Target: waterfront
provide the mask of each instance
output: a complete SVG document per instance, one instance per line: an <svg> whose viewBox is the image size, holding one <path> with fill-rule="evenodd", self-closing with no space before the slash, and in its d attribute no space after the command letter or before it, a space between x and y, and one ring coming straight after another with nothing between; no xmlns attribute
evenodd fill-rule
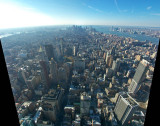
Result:
<svg viewBox="0 0 160 126"><path fill-rule="evenodd" d="M128 37L132 38L136 40L142 41L146 41L146 40L151 42L157 45L158 45L159 39L159 38L148 36L141 34L134 34L122 32L114 31L112 30L112 26L100 26L92 25L94 26L90 26L94 28L99 32L102 32L106 34L110 34L119 36L124 37ZM10 36L16 34L20 34L20 32L15 32L17 33L11 34L9 31L5 34L0 35L1 40L2 38ZM24 31L27 33L26 31L31 32L33 32L33 29L36 30L33 28L29 28L28 30L28 28ZM62 26L61 30L62 29L63 31L66 27L70 27L68 26ZM21 31L20 29L17 31Z"/></svg>
<svg viewBox="0 0 160 126"><path fill-rule="evenodd" d="M102 32L106 34L111 34L124 37L128 37L133 38L140 41L144 41L147 40L152 42L153 43L158 45L159 39L157 38L144 35L138 34L131 34L123 32L112 31L111 28L111 26L91 26L97 30L97 31Z"/></svg>
<svg viewBox="0 0 160 126"><path fill-rule="evenodd" d="M19 31L7 32L14 35L2 38L2 44L8 73L17 111L17 113L21 126L23 126L27 124L35 126L43 125L54 126L65 125L90 126L92 122L94 125L101 126L116 125L122 126L119 118L119 111L124 110L122 118L127 116L128 120L124 119L126 124L129 126L133 126L135 122L141 126L144 124L146 112L152 80L157 49L157 45L148 43L144 46L139 45L137 46L132 39L128 39L124 37L115 36L102 34L98 32L94 28L77 26L74 25L65 29L61 27L55 30L54 28L49 27L33 29L28 29L24 31ZM138 76L143 83L138 83L140 82L134 79ZM134 96L129 95L128 91L132 91ZM126 109L123 106L127 106L131 106L130 109ZM126 115L126 110L131 116ZM119 103L124 103L122 107ZM131 104L130 100L134 101Z"/></svg>

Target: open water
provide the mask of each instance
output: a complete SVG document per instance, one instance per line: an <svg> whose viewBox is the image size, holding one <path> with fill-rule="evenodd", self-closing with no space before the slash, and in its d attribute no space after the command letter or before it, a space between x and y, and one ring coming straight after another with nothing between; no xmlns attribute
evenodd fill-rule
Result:
<svg viewBox="0 0 160 126"><path fill-rule="evenodd" d="M140 34L133 34L122 32L113 31L112 32L111 27L103 26L91 26L97 30L97 31L102 32L106 34L113 34L119 36L128 37L141 41L146 41L147 40L157 45L159 44L159 38L148 36Z"/></svg>

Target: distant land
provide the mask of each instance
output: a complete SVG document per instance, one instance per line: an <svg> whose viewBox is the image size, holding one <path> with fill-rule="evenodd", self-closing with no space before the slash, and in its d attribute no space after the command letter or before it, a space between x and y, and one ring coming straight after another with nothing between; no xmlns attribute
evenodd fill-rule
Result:
<svg viewBox="0 0 160 126"><path fill-rule="evenodd" d="M139 29L154 29L159 31L160 33L160 27L151 27L145 26L147 27L141 26L119 26L103 25L80 25L83 27L91 27L95 28L98 32L102 32L106 34L111 34L124 37L128 37L141 41L146 41L146 40L151 42L155 44L158 44L159 40L159 38L145 35L143 34L134 34L126 32L113 31L111 28L114 27L125 28L136 29L134 28ZM44 26L28 27L16 28L0 29L0 39L6 37L16 34L20 34L21 32L25 33L23 32L30 32L48 29L51 28L55 28L66 29L64 28L68 27L72 25L53 25L49 26Z"/></svg>

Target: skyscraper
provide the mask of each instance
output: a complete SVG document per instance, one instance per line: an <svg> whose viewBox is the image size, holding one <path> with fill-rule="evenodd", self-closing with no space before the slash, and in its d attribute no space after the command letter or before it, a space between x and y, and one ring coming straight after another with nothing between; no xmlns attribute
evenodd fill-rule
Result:
<svg viewBox="0 0 160 126"><path fill-rule="evenodd" d="M23 67L19 69L18 72L18 78L24 85L26 82L26 78L25 71L26 73L25 67L24 69Z"/></svg>
<svg viewBox="0 0 160 126"><path fill-rule="evenodd" d="M142 83L145 79L146 78L146 74L149 68L149 62L143 59L139 64L137 68L134 76L130 85L128 89L129 92L133 93L137 93L138 90Z"/></svg>
<svg viewBox="0 0 160 126"><path fill-rule="evenodd" d="M123 94L125 93L121 94L120 93L117 99L116 105L114 109L114 112L119 122L122 126L127 125L129 120L130 120L132 116L137 109L139 105L138 104L128 93Z"/></svg>
<svg viewBox="0 0 160 126"><path fill-rule="evenodd" d="M50 63L49 61L50 72L52 81L55 83L57 82L57 64L52 57Z"/></svg>
<svg viewBox="0 0 160 126"><path fill-rule="evenodd" d="M109 68L113 67L112 66L113 60L113 56L111 55L110 54L107 58L107 62L106 63Z"/></svg>
<svg viewBox="0 0 160 126"><path fill-rule="evenodd" d="M55 50L55 60L58 61L62 58L62 56L61 53L62 55L61 50L61 45L56 45Z"/></svg>
<svg viewBox="0 0 160 126"><path fill-rule="evenodd" d="M106 52L105 61L107 65L108 60L109 52Z"/></svg>
<svg viewBox="0 0 160 126"><path fill-rule="evenodd" d="M68 77L67 79L67 73L65 69L63 68L65 67L59 67L57 76L58 82L62 88L66 88L67 86L67 81Z"/></svg>
<svg viewBox="0 0 160 126"><path fill-rule="evenodd" d="M85 92L83 92L80 96L80 110L81 116L86 115L90 114L89 113L90 107L91 96L89 95Z"/></svg>
<svg viewBox="0 0 160 126"><path fill-rule="evenodd" d="M53 53L53 46L50 44L46 45L45 44L45 49L47 57L48 57L48 60L52 60L50 59L54 56Z"/></svg>
<svg viewBox="0 0 160 126"><path fill-rule="evenodd" d="M116 46L112 47L111 51L111 55L113 55L114 57L115 53L115 47Z"/></svg>
<svg viewBox="0 0 160 126"><path fill-rule="evenodd" d="M46 61L48 62L48 58L45 54L45 52L42 47L41 45L38 51L39 55L39 60Z"/></svg>
<svg viewBox="0 0 160 126"><path fill-rule="evenodd" d="M73 55L76 56L77 56L77 47L75 45L73 48Z"/></svg>
<svg viewBox="0 0 160 126"><path fill-rule="evenodd" d="M43 73L42 77L44 77L42 79L46 85L47 88L51 87L50 86L49 76L49 72L47 68L47 65L45 61L40 61L40 64L42 68L42 75Z"/></svg>
<svg viewBox="0 0 160 126"><path fill-rule="evenodd" d="M63 47L64 39L62 38L60 39L61 47L61 55L63 56L64 55L64 51Z"/></svg>
<svg viewBox="0 0 160 126"><path fill-rule="evenodd" d="M113 61L112 67L114 74L119 70L120 64L120 59L118 57L117 59Z"/></svg>
<svg viewBox="0 0 160 126"><path fill-rule="evenodd" d="M80 69L84 70L85 68L85 60L83 59L75 59L74 62L74 68L76 69Z"/></svg>

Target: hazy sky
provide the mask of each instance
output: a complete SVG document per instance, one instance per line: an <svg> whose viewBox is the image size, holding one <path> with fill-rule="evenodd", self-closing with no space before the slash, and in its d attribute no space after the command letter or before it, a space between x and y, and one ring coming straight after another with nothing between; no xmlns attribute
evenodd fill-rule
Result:
<svg viewBox="0 0 160 126"><path fill-rule="evenodd" d="M22 27L27 26L53 25L66 25L70 24L83 25L112 25L145 26L155 26L160 27L160 0L0 0L0 28Z"/></svg>

